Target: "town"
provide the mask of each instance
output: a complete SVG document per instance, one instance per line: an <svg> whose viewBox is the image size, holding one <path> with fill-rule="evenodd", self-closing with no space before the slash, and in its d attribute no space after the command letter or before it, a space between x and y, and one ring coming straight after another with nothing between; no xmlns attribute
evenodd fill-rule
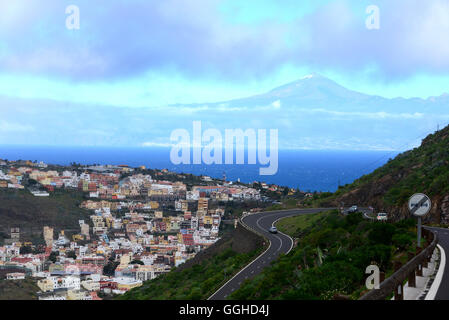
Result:
<svg viewBox="0 0 449 320"><path fill-rule="evenodd" d="M79 207L89 212L88 218L79 221L77 228L56 231L52 225L43 226L41 233L44 242L40 245L24 240L19 226L11 226L9 237L0 248L0 278L11 280L30 278L36 279L39 290L38 295L39 300L96 300L122 294L181 265L201 251L215 243L220 237L220 229L226 222L232 229L238 220L234 219L223 220L229 203L236 209L243 203L272 203L271 199L263 194L264 191L281 193L277 186L257 183L257 188L247 185L204 176L192 178L165 170L148 170L143 166L135 169L125 165L53 166L41 162L0 160L0 190L13 189L31 193L35 198L48 197L61 190L80 193L84 197ZM248 211L256 211L261 209L253 206ZM170 181L163 178L170 177Z"/></svg>

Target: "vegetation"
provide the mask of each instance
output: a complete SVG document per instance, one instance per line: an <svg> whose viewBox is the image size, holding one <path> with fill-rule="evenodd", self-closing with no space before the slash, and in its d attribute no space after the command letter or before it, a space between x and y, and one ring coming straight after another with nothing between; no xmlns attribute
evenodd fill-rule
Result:
<svg viewBox="0 0 449 320"><path fill-rule="evenodd" d="M247 254L239 254L229 248L216 255L211 259L207 260L179 272L175 270L160 276L153 280L146 282L140 287L130 291L118 299L129 300L164 300L168 299L173 300L193 300L206 299L213 293L232 276L236 273L254 258L256 257L260 250L254 251Z"/></svg>
<svg viewBox="0 0 449 320"><path fill-rule="evenodd" d="M385 207L399 207L404 205L413 193L420 192L428 194L431 198L449 194L449 155L449 126L441 130L428 136L423 140L421 146L412 150L403 153L399 155L394 159L390 159L387 164L379 168L370 174L363 176L352 183L341 187L332 195L323 199L325 201L318 201L312 204L328 203L333 199L338 201L351 193L356 198L369 200L371 201L378 198Z"/></svg>
<svg viewBox="0 0 449 320"><path fill-rule="evenodd" d="M388 275L392 273L393 261L405 262L407 258L407 252L414 252L415 246L414 220L406 220L396 223L373 222L364 220L361 213L354 213L344 216L335 211L331 211L321 214L288 218L278 225L279 229L295 237L299 237L299 244L287 255L283 255L254 279L245 281L239 290L230 295L229 299L331 299L338 295L344 295L355 300L364 292L365 270L368 265L375 264Z"/></svg>
<svg viewBox="0 0 449 320"><path fill-rule="evenodd" d="M284 233L294 237L299 237L302 231L306 230L312 226L324 217L330 214L327 212L322 212L315 214L310 214L300 215L283 219L279 221L275 226Z"/></svg>
<svg viewBox="0 0 449 320"><path fill-rule="evenodd" d="M35 280L29 278L24 280L0 280L0 300L37 300L37 293L39 289L36 284Z"/></svg>
<svg viewBox="0 0 449 320"><path fill-rule="evenodd" d="M79 220L83 219L88 221L89 211L79 208L79 206L83 200L82 194L76 191L68 191L62 190L52 193L50 197L35 197L27 190L22 190L0 189L0 218L2 222L0 225L1 238L9 238L10 227L20 227L21 235L21 239L27 241L31 241L35 244L43 243L42 228L47 225L55 228L55 232L65 229L79 232Z"/></svg>
<svg viewBox="0 0 449 320"><path fill-rule="evenodd" d="M141 287L133 289L124 295L116 298L119 299L155 299L159 300L164 299L206 299L235 274L256 257L267 245L262 238L247 230L240 226L224 234L220 240L208 248L198 253L192 258L170 272L159 276L156 279L144 282Z"/></svg>

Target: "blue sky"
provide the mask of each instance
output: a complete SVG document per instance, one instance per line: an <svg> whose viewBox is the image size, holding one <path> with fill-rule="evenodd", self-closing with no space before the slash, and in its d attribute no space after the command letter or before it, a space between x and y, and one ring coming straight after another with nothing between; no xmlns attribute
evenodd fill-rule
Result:
<svg viewBox="0 0 449 320"><path fill-rule="evenodd" d="M45 101L83 105L133 108L158 107L179 103L198 103L224 101L263 93L313 72L323 75L350 89L389 98L438 96L449 91L449 2L445 0L357 0L276 1L272 0L166 0L162 1L144 0L15 0L0 2L0 97L17 100L22 104L36 105ZM67 5L77 5L80 10L80 30L68 30L65 25ZM367 5L377 5L380 10L380 30L368 30L365 25ZM10 106L0 105L0 112L5 114ZM4 121L4 132L8 126Z"/></svg>

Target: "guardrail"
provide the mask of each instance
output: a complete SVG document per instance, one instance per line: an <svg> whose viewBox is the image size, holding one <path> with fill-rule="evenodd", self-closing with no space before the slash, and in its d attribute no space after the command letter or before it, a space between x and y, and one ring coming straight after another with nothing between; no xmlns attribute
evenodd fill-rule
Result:
<svg viewBox="0 0 449 320"><path fill-rule="evenodd" d="M388 298L393 292L395 300L403 300L404 296L404 290L403 286L405 281L408 280L408 287L416 287L416 276L422 276L423 268L427 266L428 262L430 262L433 252L438 242L438 237L437 233L423 228L422 233L423 237L428 245L423 249L417 247L417 255L409 254L409 260L406 264L402 266L398 263L395 264L396 271L388 278L382 281L379 289L374 289L368 292L358 300L383 300Z"/></svg>
<svg viewBox="0 0 449 320"><path fill-rule="evenodd" d="M247 214L243 215L238 219L238 223L243 227L249 231L254 233L261 237L266 241L268 241L267 237L260 232L250 227L243 222L243 218L247 217L245 216L253 215L251 214ZM257 214L258 213L253 213L253 214Z"/></svg>

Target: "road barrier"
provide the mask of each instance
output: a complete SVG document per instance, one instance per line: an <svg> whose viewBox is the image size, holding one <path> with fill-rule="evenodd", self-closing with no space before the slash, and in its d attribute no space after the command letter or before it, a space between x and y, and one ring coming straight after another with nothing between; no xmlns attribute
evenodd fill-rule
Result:
<svg viewBox="0 0 449 320"><path fill-rule="evenodd" d="M403 300L404 296L404 283L407 279L409 287L414 287L416 283L416 276L422 276L423 268L427 266L428 262L430 262L433 252L438 242L438 237L437 233L427 229L423 229L422 234L427 245L424 249L418 247L416 254L409 257L409 261L404 265L402 267L398 261L395 265L395 271L391 276L380 283L379 289L374 289L368 292L358 300L384 300L390 297L393 292L395 300Z"/></svg>
<svg viewBox="0 0 449 320"><path fill-rule="evenodd" d="M251 214L244 214L238 219L238 223L243 227L249 231L254 233L261 237L266 241L269 241L266 236L261 233L258 231L250 227L243 222L243 220L246 216L253 215ZM252 214L256 214L258 213L254 213Z"/></svg>

